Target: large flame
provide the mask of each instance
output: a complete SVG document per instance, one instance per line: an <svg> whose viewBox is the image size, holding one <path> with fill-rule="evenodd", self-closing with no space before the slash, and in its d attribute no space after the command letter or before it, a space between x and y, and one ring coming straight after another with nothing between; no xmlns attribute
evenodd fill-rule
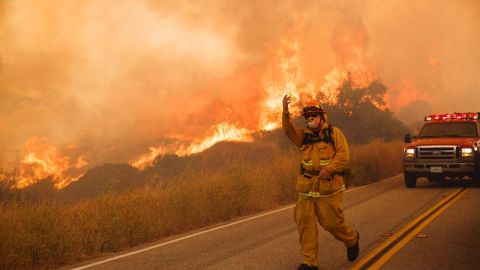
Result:
<svg viewBox="0 0 480 270"><path fill-rule="evenodd" d="M156 158L156 157L161 156L170 152L172 148L170 144L170 147L166 146L162 146L152 147L149 148L149 152L143 155L136 160L132 161L131 165L139 169L143 169L148 166L152 165L152 164Z"/></svg>
<svg viewBox="0 0 480 270"><path fill-rule="evenodd" d="M232 124L227 123L223 123L212 127L213 135L207 137L207 138L195 141L186 148L182 148L176 151L176 154L181 156L201 152L208 148L212 146L216 143L222 141L227 141L248 142L252 141L251 133L253 132L245 128L239 128Z"/></svg>
<svg viewBox="0 0 480 270"><path fill-rule="evenodd" d="M324 76L324 83L317 87L313 81L305 78L303 70L302 59L300 55L301 45L298 34L299 26L282 40L273 62L275 66L273 74L265 75L263 79L263 87L267 97L260 103L261 112L258 130L272 130L278 128L281 124L282 100L285 94L291 96L294 101L289 111L294 115L298 115L302 107L314 101L319 101L323 103L332 104L337 103L338 87L350 76L358 87L364 87L371 83L375 78L372 73L367 67L364 60L365 41L366 37L365 28L360 25L357 29L345 31L339 31L334 37L334 50L338 52L339 64ZM135 167L142 169L152 164L156 157L168 153L172 153L182 156L203 151L220 141L247 141L251 140L250 134L256 131L243 128L227 123L223 123L212 128L214 134L200 140L196 140L188 146L175 144L167 146L150 147L149 152L131 163Z"/></svg>
<svg viewBox="0 0 480 270"><path fill-rule="evenodd" d="M201 152L218 142L222 141L226 141L249 142L253 140L251 136L252 131L244 128L239 128L232 124L226 123L222 123L212 127L211 134L205 138L196 140L189 145L181 144L180 145L174 144L164 146L150 147L150 152L141 156L141 157L131 163L131 165L137 168L142 169L151 165L157 156L168 154L175 154L179 156L184 156Z"/></svg>
<svg viewBox="0 0 480 270"><path fill-rule="evenodd" d="M279 59L278 64L278 68L280 71L280 78L264 78L264 87L267 97L261 105L260 129L265 130L272 130L279 127L280 121L280 114L282 110L282 100L284 95L287 94L297 101L307 97L311 98L316 94L315 87L312 81L307 81L304 77L302 67L302 60L299 54L300 44L298 40L294 40L284 39L276 55ZM298 106L292 108L292 112L298 110Z"/></svg>
<svg viewBox="0 0 480 270"><path fill-rule="evenodd" d="M43 179L51 178L54 182L54 186L59 189L64 187L79 178L83 174L74 174L69 171L73 168L79 169L88 165L88 163L83 155L78 156L74 161L55 146L49 144L45 138L33 137L27 141L26 146L27 153L22 159L18 165L18 170L16 170L13 176L15 179L15 187L20 189L33 184ZM71 148L76 146L68 146L65 148Z"/></svg>
<svg viewBox="0 0 480 270"><path fill-rule="evenodd" d="M313 81L306 79L304 75L302 59L300 55L301 48L301 44L298 37L298 29L284 38L276 54L277 58L273 63L279 63L277 67L280 72L280 79L274 76L264 78L264 87L267 97L262 103L261 118L259 128L262 130L271 130L279 127L281 118L280 114L282 110L282 99L285 94L291 95L293 102L291 110L291 114L298 115L302 107L314 101L320 102L324 104L336 104L339 86L350 76L356 87L367 87L375 78L372 72L368 69L364 55L366 48L366 29L360 22L356 27L338 26L332 41L332 46L337 54L338 60L337 66L332 67L332 70L322 77L325 79L323 84L319 86L315 85Z"/></svg>

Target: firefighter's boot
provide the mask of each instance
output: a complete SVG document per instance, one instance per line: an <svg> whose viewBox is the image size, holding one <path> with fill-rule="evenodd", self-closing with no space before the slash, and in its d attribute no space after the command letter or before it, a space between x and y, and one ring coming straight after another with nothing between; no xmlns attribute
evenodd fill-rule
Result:
<svg viewBox="0 0 480 270"><path fill-rule="evenodd" d="M356 231L357 235L357 241L355 245L347 248L347 256L349 261L355 261L359 254L359 241L360 237L358 231Z"/></svg>

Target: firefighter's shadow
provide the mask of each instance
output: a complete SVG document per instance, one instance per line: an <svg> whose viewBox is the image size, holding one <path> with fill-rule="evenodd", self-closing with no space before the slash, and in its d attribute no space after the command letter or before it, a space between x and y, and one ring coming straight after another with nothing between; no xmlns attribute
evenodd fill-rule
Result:
<svg viewBox="0 0 480 270"><path fill-rule="evenodd" d="M424 178L418 178L416 188L423 189L436 189L440 188L457 187L464 187L479 188L479 187L473 184L471 179L450 179L439 181L429 181L428 179Z"/></svg>

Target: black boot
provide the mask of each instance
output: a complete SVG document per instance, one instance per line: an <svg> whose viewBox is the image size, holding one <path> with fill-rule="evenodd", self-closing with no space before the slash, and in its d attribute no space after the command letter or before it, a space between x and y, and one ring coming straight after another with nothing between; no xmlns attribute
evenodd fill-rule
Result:
<svg viewBox="0 0 480 270"><path fill-rule="evenodd" d="M352 247L347 248L347 256L349 261L355 261L359 254L359 241L360 237L358 231L356 231L358 238L357 236L357 241L355 245Z"/></svg>
<svg viewBox="0 0 480 270"><path fill-rule="evenodd" d="M318 266L309 266L306 264L302 263L297 269L298 270L318 270Z"/></svg>

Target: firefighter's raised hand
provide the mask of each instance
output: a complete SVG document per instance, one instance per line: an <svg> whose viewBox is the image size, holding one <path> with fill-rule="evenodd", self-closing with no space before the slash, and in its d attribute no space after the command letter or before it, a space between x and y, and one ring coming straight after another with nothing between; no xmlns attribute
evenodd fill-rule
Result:
<svg viewBox="0 0 480 270"><path fill-rule="evenodd" d="M331 180L332 178L329 172L324 169L322 169L319 174L319 178L322 179L327 180Z"/></svg>
<svg viewBox="0 0 480 270"><path fill-rule="evenodd" d="M289 111L289 104L291 101L291 97L286 94L283 99L283 113L288 113Z"/></svg>

